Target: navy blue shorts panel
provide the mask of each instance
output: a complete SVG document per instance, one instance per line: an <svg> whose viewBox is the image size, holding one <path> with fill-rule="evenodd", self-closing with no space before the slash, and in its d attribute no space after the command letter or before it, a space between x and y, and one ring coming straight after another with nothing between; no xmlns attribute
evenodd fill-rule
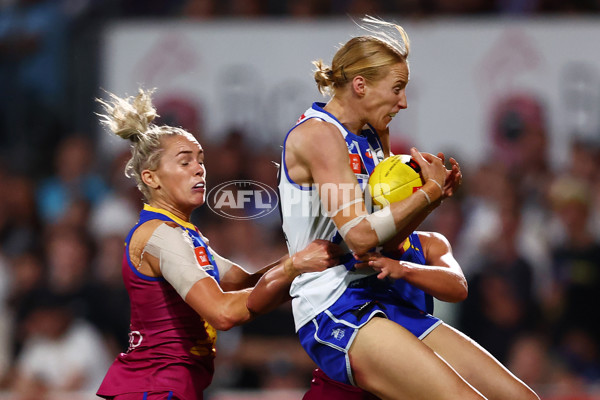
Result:
<svg viewBox="0 0 600 400"><path fill-rule="evenodd" d="M376 316L387 318L402 326L418 338L422 339L442 321L435 317L417 309L396 302L384 295L373 301L373 293L367 293L363 290L349 288L334 305L300 328L298 332L301 344L313 361L331 378L343 383L355 385L348 356L348 351L360 327Z"/></svg>

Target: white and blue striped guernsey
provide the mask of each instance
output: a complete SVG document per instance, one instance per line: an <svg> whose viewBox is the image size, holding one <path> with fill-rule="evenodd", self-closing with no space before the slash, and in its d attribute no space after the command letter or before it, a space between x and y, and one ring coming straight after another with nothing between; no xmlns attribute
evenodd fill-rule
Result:
<svg viewBox="0 0 600 400"><path fill-rule="evenodd" d="M294 128L312 118L317 118L335 125L346 142L350 158L351 166L365 195L368 213L370 209L369 193L366 189L369 176L374 168L384 157L380 140L373 128L369 127L359 136L350 132L332 115L323 110L324 103L314 103L301 117L285 137L279 181L279 187L283 227L290 255L302 250L312 241L316 239L330 240L336 243L340 242L341 238L334 223L327 215L321 204L315 185L299 185L290 178L285 161L285 141ZM370 268L353 271L352 266L355 262L348 250L348 254L342 261L345 263L321 272L302 274L293 281L290 292L296 331L335 302L351 282L374 273ZM340 245L347 250L346 244L341 241Z"/></svg>

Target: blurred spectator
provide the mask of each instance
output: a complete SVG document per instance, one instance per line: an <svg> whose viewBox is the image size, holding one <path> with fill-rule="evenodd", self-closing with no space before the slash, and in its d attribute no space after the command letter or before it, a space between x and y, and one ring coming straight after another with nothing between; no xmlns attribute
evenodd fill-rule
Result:
<svg viewBox="0 0 600 400"><path fill-rule="evenodd" d="M305 18L314 17L325 14L327 10L327 2L320 0L290 0L286 2L287 4L287 14L293 18Z"/></svg>
<svg viewBox="0 0 600 400"><path fill-rule="evenodd" d="M541 7L542 0L495 0L495 8L498 12L502 14L521 15L530 15L538 12Z"/></svg>
<svg viewBox="0 0 600 400"><path fill-rule="evenodd" d="M467 15L489 13L493 10L493 3L485 0L433 0L433 6L432 10L434 14L449 15Z"/></svg>
<svg viewBox="0 0 600 400"><path fill-rule="evenodd" d="M504 187L516 192L520 200L518 205L521 221L518 237L518 245L522 257L530 264L534 272L534 288L537 293L545 285L549 275L550 247L547 225L550 215L547 199L548 185L552 181L554 173L550 167L548 141L547 113L546 106L536 95L528 92L512 92L498 100L493 109L491 123L492 161L488 164L489 168L500 170L507 181ZM486 197L486 203L492 204L504 195L498 185L484 184L482 189L472 188L484 196L487 190L491 190L493 194ZM477 176L469 182L480 186L486 176Z"/></svg>
<svg viewBox="0 0 600 400"><path fill-rule="evenodd" d="M589 203L590 218L588 222L588 227L596 239L600 241L600 179L597 175L596 171L600 165L600 148L598 144L592 141L582 139L578 137L571 139L568 163L563 174L579 181L583 184L589 187Z"/></svg>
<svg viewBox="0 0 600 400"><path fill-rule="evenodd" d="M85 212L86 205L96 206L106 193L107 189L105 183L101 177L93 171L95 155L91 146L90 140L82 136L72 136L65 139L60 143L56 153L54 165L55 169L53 174L42 181L37 193L37 203L40 216L45 223L54 223L67 216L69 212ZM78 210L72 210L75 206Z"/></svg>
<svg viewBox="0 0 600 400"><path fill-rule="evenodd" d="M600 291L600 244L590 231L589 220L591 201L590 188L586 183L571 176L565 176L556 180L551 187L550 196L561 230L555 239L552 255L553 283L547 290L544 305L554 342L563 360L572 371L591 381L600 381L600 309L593 305L597 304L597 295Z"/></svg>
<svg viewBox="0 0 600 400"><path fill-rule="evenodd" d="M182 14L186 17L194 19L201 19L206 18L206 19L214 17L217 15L217 4L216 0L188 0L186 4L184 4Z"/></svg>
<svg viewBox="0 0 600 400"><path fill-rule="evenodd" d="M280 389L301 389L307 386L311 379L311 371L315 368L315 364L306 354L300 345L295 334L291 305L288 303L242 327L243 335L235 361L242 372L237 385L244 387L256 386L267 390Z"/></svg>
<svg viewBox="0 0 600 400"><path fill-rule="evenodd" d="M225 137L222 143L214 144L207 143L205 146L209 147L210 151L206 151L207 179L208 184L212 187L224 182L232 180L244 179L248 178L246 162L251 151L247 147L245 141L246 139L244 133L239 131L230 131Z"/></svg>
<svg viewBox="0 0 600 400"><path fill-rule="evenodd" d="M97 256L94 262L94 279L98 288L93 292L97 295L93 302L100 305L93 320L103 335L113 355L127 350L129 343L129 336L128 338L130 320L129 305L129 298L122 279L121 269L124 250L124 238L119 235L106 235L99 239Z"/></svg>
<svg viewBox="0 0 600 400"><path fill-rule="evenodd" d="M534 94L526 93L511 93L498 101L494 108L492 118L492 127L493 157L508 169L509 174L519 180L523 188L527 188L527 195L526 202L533 202L539 205L544 199L546 191L546 184L552 175L548 161L548 137L545 105Z"/></svg>
<svg viewBox="0 0 600 400"><path fill-rule="evenodd" d="M381 15L384 10L383 9L382 2L378 0L333 0L332 9L333 13L342 15L347 14L356 16L371 15Z"/></svg>
<svg viewBox="0 0 600 400"><path fill-rule="evenodd" d="M123 282L121 269L124 251L124 243L131 226L135 225L143 202L134 180L124 176L125 165L131 157L130 151L126 150L116 156L112 162L109 171L109 186L111 190L92 211L90 229L97 249L92 264L90 279L94 281L95 288L92 303L98 305L93 321L103 334L112 354L117 354L126 351L129 344L128 339L130 318L129 307L129 298Z"/></svg>
<svg viewBox="0 0 600 400"><path fill-rule="evenodd" d="M23 175L12 175L7 177L5 181L7 191L2 191L3 203L2 207L7 211L4 217L3 223L0 223L0 245L2 249L7 256L13 256L38 246L38 239L39 231L41 227L36 208L35 197L35 188L33 180Z"/></svg>
<svg viewBox="0 0 600 400"><path fill-rule="evenodd" d="M176 15L184 1L182 0L121 0L121 14L126 17L145 17L158 16L163 17Z"/></svg>
<svg viewBox="0 0 600 400"><path fill-rule="evenodd" d="M38 296L43 295L46 290L51 291L54 296L60 296L69 307L75 317L96 323L106 302L100 295L99 285L91 279L91 267L93 256L93 243L87 234L70 226L58 225L46 230L44 238L44 258L47 269L42 287L37 290L27 292L20 303L19 315L29 315L38 302Z"/></svg>
<svg viewBox="0 0 600 400"><path fill-rule="evenodd" d="M87 234L69 226L56 225L48 230L45 237L45 251L46 261L48 265L48 286L52 289L54 293L69 296L73 296L77 301L77 297L81 295L85 296L88 291L86 288L90 279L91 267L91 262L93 255L93 244ZM88 314L82 303L82 309L83 315Z"/></svg>
<svg viewBox="0 0 600 400"><path fill-rule="evenodd" d="M4 387L6 383L10 369L12 360L12 338L13 318L8 303L10 296L10 288L12 281L11 272L7 261L0 251L0 389Z"/></svg>
<svg viewBox="0 0 600 400"><path fill-rule="evenodd" d="M507 361L507 366L511 372L518 376L529 386L538 393L543 393L543 388L553 383L551 379L554 364L550 353L550 349L549 345L544 337L533 334L525 334L515 339L510 348Z"/></svg>
<svg viewBox="0 0 600 400"><path fill-rule="evenodd" d="M588 141L576 137L571 140L567 169L567 173L571 176L582 181L583 182L591 184L595 181L598 164L598 158L600 154L600 150L596 143Z"/></svg>
<svg viewBox="0 0 600 400"><path fill-rule="evenodd" d="M23 343L23 337L21 329L24 320L30 308L29 302L33 299L34 293L42 290L45 283L45 267L37 251L29 251L15 256L11 259L9 267L10 285L10 289L6 298L6 302L12 318L10 337L11 337L10 348L6 355L12 358L21 351Z"/></svg>
<svg viewBox="0 0 600 400"><path fill-rule="evenodd" d="M143 202L134 180L129 178L123 173L126 164L131 156L130 150L127 149L114 157L107 171L108 191L98 202L96 206L91 210L89 230L97 240L101 240L103 237L115 235L120 236L124 240L130 229L137 221Z"/></svg>
<svg viewBox="0 0 600 400"><path fill-rule="evenodd" d="M110 363L110 359L98 332L87 322L75 319L69 304L64 297L55 295L50 292L38 293L36 301L25 322L26 337L23 349L16 362L14 389L21 400L44 398L44 394L60 391L84 391L94 393L101 381Z"/></svg>
<svg viewBox="0 0 600 400"><path fill-rule="evenodd" d="M485 242L479 255L479 267L469 281L469 296L463 304L460 325L463 331L479 343L503 363L506 363L511 343L524 333L537 328L538 318L538 306L534 298L533 271L531 265L523 258L517 245L521 221L520 217L519 202L515 192L505 184L498 189L506 196L500 203L498 213L499 221L490 238Z"/></svg>
<svg viewBox="0 0 600 400"><path fill-rule="evenodd" d="M487 162L480 165L468 173L464 173L464 192L463 205L464 217L462 231L463 239L468 245L463 248L460 261L465 275L468 279L477 272L477 268L482 266L479 259L484 244L492 241L499 229L498 199L502 198L503 182L506 176L506 168L500 163Z"/></svg>
<svg viewBox="0 0 600 400"><path fill-rule="evenodd" d="M36 163L43 160L42 155L52 150L62 118L66 85L65 81L67 41L66 18L62 11L60 2L52 0L16 0L13 4L6 6L0 13L0 96L0 141L4 155L10 158L12 164L29 173L35 173L37 167Z"/></svg>
<svg viewBox="0 0 600 400"><path fill-rule="evenodd" d="M254 17L259 17L266 14L266 0L227 0L228 6L228 14L231 15L243 18Z"/></svg>

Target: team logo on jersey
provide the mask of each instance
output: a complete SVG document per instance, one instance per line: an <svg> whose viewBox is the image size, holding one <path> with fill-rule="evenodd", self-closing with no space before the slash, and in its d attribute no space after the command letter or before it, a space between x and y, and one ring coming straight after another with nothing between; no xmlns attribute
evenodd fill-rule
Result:
<svg viewBox="0 0 600 400"><path fill-rule="evenodd" d="M211 263L208 255L205 248L203 247L197 247L194 249L196 256L196 257L201 267L206 270L207 269L213 269L213 267Z"/></svg>
<svg viewBox="0 0 600 400"><path fill-rule="evenodd" d="M129 337L129 343L128 352L132 351L134 349L140 345L142 344L143 338L142 334L138 331L130 331L128 335Z"/></svg>
<svg viewBox="0 0 600 400"><path fill-rule="evenodd" d="M363 171L362 162L359 154L349 154L350 160L350 165L352 169L355 174L359 174Z"/></svg>
<svg viewBox="0 0 600 400"><path fill-rule="evenodd" d="M345 335L345 331L342 329L338 328L333 330L332 331L331 336L332 336L337 340L342 340Z"/></svg>
<svg viewBox="0 0 600 400"><path fill-rule="evenodd" d="M210 209L217 214L226 218L243 220L256 219L267 215L277 209L279 203L279 199L276 191L266 184L257 181L247 180L235 180L222 183L209 191L207 198L207 203Z"/></svg>

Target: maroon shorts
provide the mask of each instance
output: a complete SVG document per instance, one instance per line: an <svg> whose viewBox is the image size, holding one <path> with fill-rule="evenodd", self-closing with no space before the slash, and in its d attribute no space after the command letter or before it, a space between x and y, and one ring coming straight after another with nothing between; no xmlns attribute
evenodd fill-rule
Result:
<svg viewBox="0 0 600 400"><path fill-rule="evenodd" d="M377 400L378 398L370 393L357 387L336 381L328 377L324 372L319 369L315 369L313 372L313 377L309 391L304 395L303 400Z"/></svg>

